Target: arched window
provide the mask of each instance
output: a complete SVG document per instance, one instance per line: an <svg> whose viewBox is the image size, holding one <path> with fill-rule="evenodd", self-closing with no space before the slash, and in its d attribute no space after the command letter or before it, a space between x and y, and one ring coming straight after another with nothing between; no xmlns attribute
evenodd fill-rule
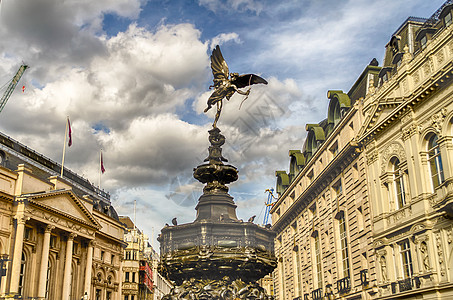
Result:
<svg viewBox="0 0 453 300"><path fill-rule="evenodd" d="M437 144L438 139L437 135L434 134L429 137L428 143L428 161L430 168L431 176L434 189L444 182L444 175L441 155L438 143Z"/></svg>
<svg viewBox="0 0 453 300"><path fill-rule="evenodd" d="M406 203L405 194L405 190L403 174L404 174L400 167L400 162L398 158L394 156L391 160L391 163L393 167L393 176L394 190L396 201L396 208L397 210L402 208Z"/></svg>
<svg viewBox="0 0 453 300"><path fill-rule="evenodd" d="M27 261L26 260L26 256L24 252L22 252L21 262L19 278L19 285L18 294L22 296L24 296L24 291L26 275L26 265Z"/></svg>

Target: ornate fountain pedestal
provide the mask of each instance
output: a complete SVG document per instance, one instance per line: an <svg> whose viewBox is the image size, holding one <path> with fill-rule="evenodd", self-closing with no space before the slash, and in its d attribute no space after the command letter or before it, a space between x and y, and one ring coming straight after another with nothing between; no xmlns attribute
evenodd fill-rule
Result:
<svg viewBox="0 0 453 300"><path fill-rule="evenodd" d="M217 127L210 130L209 140L211 144L206 162L194 169L194 177L206 185L196 207L197 215L195 222L174 226L167 226L162 229L159 237L161 257L159 272L175 283L175 288L162 299L270 299L256 281L268 274L276 267L277 263L273 248L274 232L270 229L237 219L236 212L236 206L228 191L226 184L236 181L238 177L237 169L233 166L224 164L227 160L222 157L221 147L226 140Z"/></svg>

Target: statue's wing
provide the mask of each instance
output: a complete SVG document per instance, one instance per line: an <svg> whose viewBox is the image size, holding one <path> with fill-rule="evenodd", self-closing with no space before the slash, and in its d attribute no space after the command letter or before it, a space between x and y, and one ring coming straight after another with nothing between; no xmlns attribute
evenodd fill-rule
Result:
<svg viewBox="0 0 453 300"><path fill-rule="evenodd" d="M242 88L250 85L257 84L268 84L268 82L264 79L261 77L254 74L247 74L239 76L238 76L235 80L230 83L234 84L237 88Z"/></svg>
<svg viewBox="0 0 453 300"><path fill-rule="evenodd" d="M215 49L213 49L211 57L211 68L214 76L214 80L224 80L222 79L228 80L229 72L228 66L222 55L221 50L220 52L220 47L217 45Z"/></svg>

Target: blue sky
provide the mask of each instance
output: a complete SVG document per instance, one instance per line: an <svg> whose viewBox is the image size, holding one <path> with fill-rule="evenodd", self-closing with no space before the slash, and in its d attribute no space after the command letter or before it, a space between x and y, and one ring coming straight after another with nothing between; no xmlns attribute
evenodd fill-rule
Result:
<svg viewBox="0 0 453 300"><path fill-rule="evenodd" d="M231 71L241 73L255 72L268 80L268 86L254 86L248 99L239 107L243 98L236 94L226 105L218 125L228 140L222 153L239 169L239 181L231 185L230 192L237 202L239 218L247 219L253 214L258 215L257 222L263 222L265 190L275 185L274 170L288 170L288 150L302 148L305 136L305 124L318 122L325 118L328 104L326 94L331 88L348 91L367 64L375 57L382 63L385 46L392 34L408 16L429 17L443 4L443 0L350 0L346 1L328 0L275 1L231 0L168 1L136 0L61 1L57 0L1 0L0 8L0 86L11 79L23 61L30 65L20 84L26 86L25 92L17 89L0 116L0 131L57 161L61 160L66 115L70 116L73 129L73 145L66 154L64 165L93 182L97 182L99 149L104 149L104 163L107 170L102 179L102 187L111 193L113 204L121 215L133 215L133 201L137 199L137 225L153 238L175 215L181 224L195 219L194 207L203 187L191 177L192 169L207 156L207 133L212 123L214 112L203 113L212 83L209 57L213 46L219 44Z"/></svg>

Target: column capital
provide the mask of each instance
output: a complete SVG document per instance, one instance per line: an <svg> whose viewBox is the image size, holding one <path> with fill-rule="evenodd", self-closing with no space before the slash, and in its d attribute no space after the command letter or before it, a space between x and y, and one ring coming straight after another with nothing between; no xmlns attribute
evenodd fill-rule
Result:
<svg viewBox="0 0 453 300"><path fill-rule="evenodd" d="M94 240L90 240L88 244L89 247L93 247L93 249L96 245L98 243Z"/></svg>
<svg viewBox="0 0 453 300"><path fill-rule="evenodd" d="M14 216L14 219L16 219L18 224L25 224L26 222L26 221L30 220L30 217L24 216Z"/></svg>
<svg viewBox="0 0 453 300"><path fill-rule="evenodd" d="M77 238L77 234L75 233L70 233L68 236L68 240L73 240L76 236Z"/></svg>
<svg viewBox="0 0 453 300"><path fill-rule="evenodd" d="M55 230L55 226L53 225L47 225L45 229L45 233L50 233L54 228Z"/></svg>

